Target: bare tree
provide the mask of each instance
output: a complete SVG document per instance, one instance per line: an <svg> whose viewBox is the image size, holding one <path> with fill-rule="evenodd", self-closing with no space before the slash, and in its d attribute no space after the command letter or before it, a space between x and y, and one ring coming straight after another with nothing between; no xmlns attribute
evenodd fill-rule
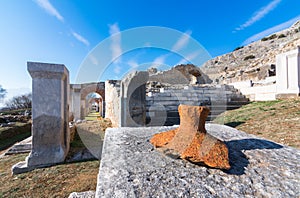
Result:
<svg viewBox="0 0 300 198"><path fill-rule="evenodd" d="M1 84L0 86L0 101L4 98L7 92L6 91L4 88L2 88Z"/></svg>
<svg viewBox="0 0 300 198"><path fill-rule="evenodd" d="M30 92L29 94L25 94L20 96L16 96L12 98L12 99L7 102L6 101L6 106L11 109L26 109L31 108L32 102L32 95Z"/></svg>

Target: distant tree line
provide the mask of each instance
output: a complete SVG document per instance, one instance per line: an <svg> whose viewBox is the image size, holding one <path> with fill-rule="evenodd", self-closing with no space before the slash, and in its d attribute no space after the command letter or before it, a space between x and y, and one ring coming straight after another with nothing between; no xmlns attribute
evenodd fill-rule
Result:
<svg viewBox="0 0 300 198"><path fill-rule="evenodd" d="M4 88L2 88L1 84L0 86L0 101L4 98L7 92L6 91Z"/></svg>
<svg viewBox="0 0 300 198"><path fill-rule="evenodd" d="M12 110L21 109L30 109L32 106L32 95L30 92L29 94L25 94L18 96L16 96L11 99L5 103L5 106L10 109Z"/></svg>

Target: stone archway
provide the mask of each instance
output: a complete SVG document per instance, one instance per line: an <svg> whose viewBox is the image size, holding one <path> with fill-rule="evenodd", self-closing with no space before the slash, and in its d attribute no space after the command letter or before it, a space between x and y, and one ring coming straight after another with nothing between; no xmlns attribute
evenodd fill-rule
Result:
<svg viewBox="0 0 300 198"><path fill-rule="evenodd" d="M94 92L100 95L102 100L101 101L101 110L100 114L103 118L104 117L105 109L105 83L103 82L95 82L95 83L75 84L71 84L70 88L71 102L71 110L75 120L82 119L86 116L87 112L86 105L86 98L88 94Z"/></svg>
<svg viewBox="0 0 300 198"><path fill-rule="evenodd" d="M87 95L94 92L100 95L102 99L101 105L100 103L99 105L101 109L101 112L99 112L102 117L104 117L104 110L105 92L105 83L103 82L97 82L99 83L94 83L82 84L81 87L82 87L81 90L81 117L82 119L87 115L88 111L87 107L86 100Z"/></svg>

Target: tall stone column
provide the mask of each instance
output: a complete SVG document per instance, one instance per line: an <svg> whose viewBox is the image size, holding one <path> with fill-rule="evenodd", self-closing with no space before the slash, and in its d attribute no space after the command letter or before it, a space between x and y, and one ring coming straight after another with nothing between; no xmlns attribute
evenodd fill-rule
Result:
<svg viewBox="0 0 300 198"><path fill-rule="evenodd" d="M276 98L284 98L295 97L299 96L300 90L300 47L297 47L297 49L281 54L277 55L276 58L276 84L277 88L276 93Z"/></svg>
<svg viewBox="0 0 300 198"><path fill-rule="evenodd" d="M75 121L81 119L81 85L79 84L72 84L71 87L72 91L71 89L72 105L72 107L71 107L73 115L74 115L74 119Z"/></svg>
<svg viewBox="0 0 300 198"><path fill-rule="evenodd" d="M80 104L80 116L81 120L84 120L86 115L85 113L86 109L86 100L85 99L81 99Z"/></svg>
<svg viewBox="0 0 300 198"><path fill-rule="evenodd" d="M69 109L68 105L69 101L69 73L67 69L64 65L32 62L28 62L27 64L29 72L32 78L32 151L26 159L26 163L21 163L13 168L13 172L17 173L35 168L53 164L63 162L69 150L70 141L70 137L68 119Z"/></svg>

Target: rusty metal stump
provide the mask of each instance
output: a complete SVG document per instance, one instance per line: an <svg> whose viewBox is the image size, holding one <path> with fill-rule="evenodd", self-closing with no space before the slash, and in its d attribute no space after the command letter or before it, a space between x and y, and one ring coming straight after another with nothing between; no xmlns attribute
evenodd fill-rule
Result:
<svg viewBox="0 0 300 198"><path fill-rule="evenodd" d="M153 136L150 141L154 146L163 152L168 155L177 156L181 158L192 162L206 165L210 167L222 169L230 169L228 154L228 149L226 145L220 140L212 136L206 132L205 125L205 121L209 113L209 108L202 106L196 106L180 105L178 109L180 117L180 124L179 128L165 132L160 133Z"/></svg>

